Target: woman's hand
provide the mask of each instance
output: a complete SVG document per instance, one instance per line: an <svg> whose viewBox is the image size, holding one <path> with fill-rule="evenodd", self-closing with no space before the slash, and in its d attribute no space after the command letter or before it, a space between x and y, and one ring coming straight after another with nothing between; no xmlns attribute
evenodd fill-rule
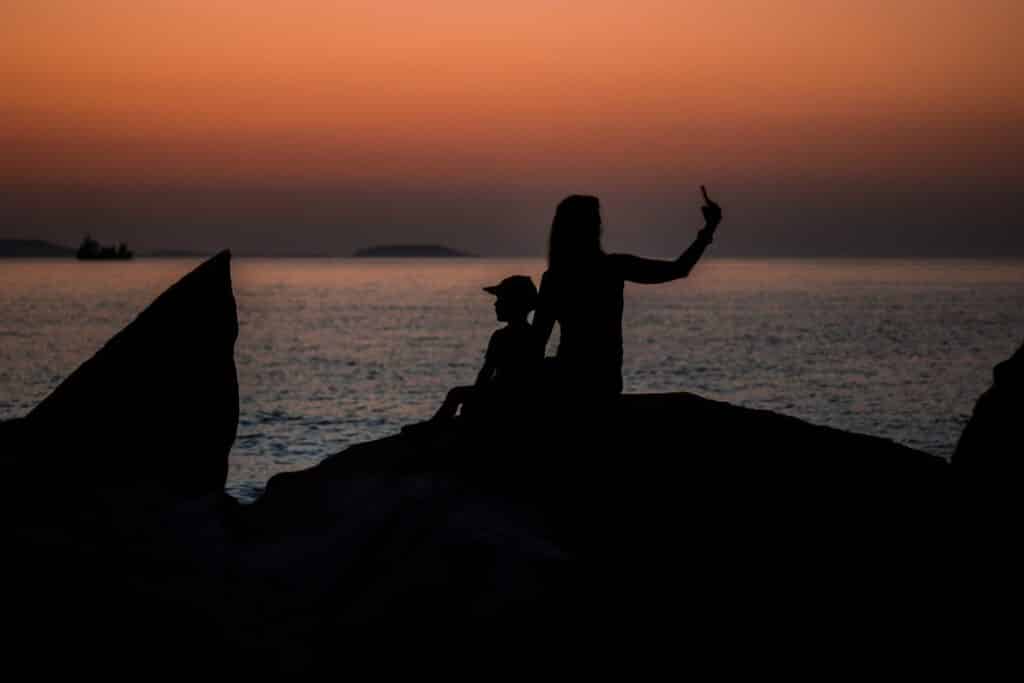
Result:
<svg viewBox="0 0 1024 683"><path fill-rule="evenodd" d="M701 190L705 204L701 209L703 215L705 220L705 227L712 233L721 221L722 217L721 207L715 202L708 197L705 186L701 185Z"/></svg>
<svg viewBox="0 0 1024 683"><path fill-rule="evenodd" d="M668 282L687 277L708 246L712 243L715 230L722 218L722 212L720 206L708 197L705 187L701 186L705 205L701 207L705 220L705 226L699 230L696 238L680 256L673 261L665 261L654 259L647 259L625 254L615 254L608 256L624 280L644 284L655 284ZM535 312L534 323L536 327L540 308L538 304L538 313ZM541 300L544 300L544 283L542 279ZM546 329L550 335L550 324Z"/></svg>

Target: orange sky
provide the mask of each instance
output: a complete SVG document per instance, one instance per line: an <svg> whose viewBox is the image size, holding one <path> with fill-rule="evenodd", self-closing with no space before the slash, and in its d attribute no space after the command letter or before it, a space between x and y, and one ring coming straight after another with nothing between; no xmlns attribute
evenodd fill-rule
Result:
<svg viewBox="0 0 1024 683"><path fill-rule="evenodd" d="M1017 180L1024 113L1024 51L1019 34L1024 24L1024 4L1018 0L778 0L620 1L487 3L460 0L351 2L312 0L7 0L0 13L0 181L14 186L162 184L215 187L353 187L376 183L415 188L455 188L507 183L555 195L592 187L633 200L630 188L660 192L659 183L738 183L829 175L908 183L937 178L985 175L1005 183Z"/></svg>

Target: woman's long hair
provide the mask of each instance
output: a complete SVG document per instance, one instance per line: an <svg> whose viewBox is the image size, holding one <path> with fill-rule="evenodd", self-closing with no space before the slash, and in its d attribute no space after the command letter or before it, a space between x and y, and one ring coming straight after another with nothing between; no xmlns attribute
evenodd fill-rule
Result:
<svg viewBox="0 0 1024 683"><path fill-rule="evenodd" d="M583 195L570 195L558 204L552 224L549 243L548 266L550 270L566 270L585 264L603 253L601 246L601 221L599 200L595 196Z"/></svg>

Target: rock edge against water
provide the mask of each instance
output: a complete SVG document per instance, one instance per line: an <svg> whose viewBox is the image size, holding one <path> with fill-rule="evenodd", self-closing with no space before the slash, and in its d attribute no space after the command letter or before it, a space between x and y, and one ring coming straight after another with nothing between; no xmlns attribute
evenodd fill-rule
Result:
<svg viewBox="0 0 1024 683"><path fill-rule="evenodd" d="M196 668L229 675L328 672L369 658L378 671L432 660L409 656L416 650L454 666L470 651L517 663L545 656L606 670L609 663L678 667L681 647L689 662L714 663L756 647L847 643L861 657L865 620L873 638L943 638L964 623L983 633L989 605L1004 605L1020 562L1009 557L1017 519L1006 513L1018 466L1022 351L996 369L995 385L979 402L951 463L886 440L812 425L798 419L707 400L691 394L628 395L609 408L553 402L536 406L531 427L453 423L445 428L416 430L347 449L306 470L274 476L256 504L242 506L223 492L227 457L238 424L238 390L232 351L239 330L230 279L230 255L224 251L169 289L23 419L0 424L0 471L6 484L2 502L8 546L0 582L12 659L40 671L193 674Z"/></svg>

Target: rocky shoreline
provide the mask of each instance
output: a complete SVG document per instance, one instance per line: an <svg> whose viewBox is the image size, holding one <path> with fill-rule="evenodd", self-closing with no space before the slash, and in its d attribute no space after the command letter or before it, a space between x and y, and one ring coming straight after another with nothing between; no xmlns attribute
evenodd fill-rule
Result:
<svg viewBox="0 0 1024 683"><path fill-rule="evenodd" d="M977 596L1001 592L1016 562L1002 562L1003 538L1015 520L1002 513L1020 454L1013 437L1022 413L1024 349L996 369L994 387L981 398L951 463L887 440L817 426L786 416L703 399L693 394L627 395L611 406L548 405L528 431L459 423L414 431L345 449L309 469L274 476L257 502L243 506L224 493L228 456L238 425L238 385L232 353L239 328L230 278L230 254L223 251L170 288L24 418L0 423L0 466L8 550L2 585L7 620L17 628L12 653L40 670L137 672L157 661L164 673L191 674L200 660L208 673L285 674L330 670L384 648L402 652L443 643L522 661L558 642L558 656L596 665L611 655L672 662L680 638L706 656L780 636L779 617L786 615L785 635L805 642L860 633L860 619L872 619L874 634L935 635L978 616ZM973 586L971 600L948 588L950 573ZM374 660L381 670L411 663L400 659ZM582 636L586 650L569 646L566 633Z"/></svg>

